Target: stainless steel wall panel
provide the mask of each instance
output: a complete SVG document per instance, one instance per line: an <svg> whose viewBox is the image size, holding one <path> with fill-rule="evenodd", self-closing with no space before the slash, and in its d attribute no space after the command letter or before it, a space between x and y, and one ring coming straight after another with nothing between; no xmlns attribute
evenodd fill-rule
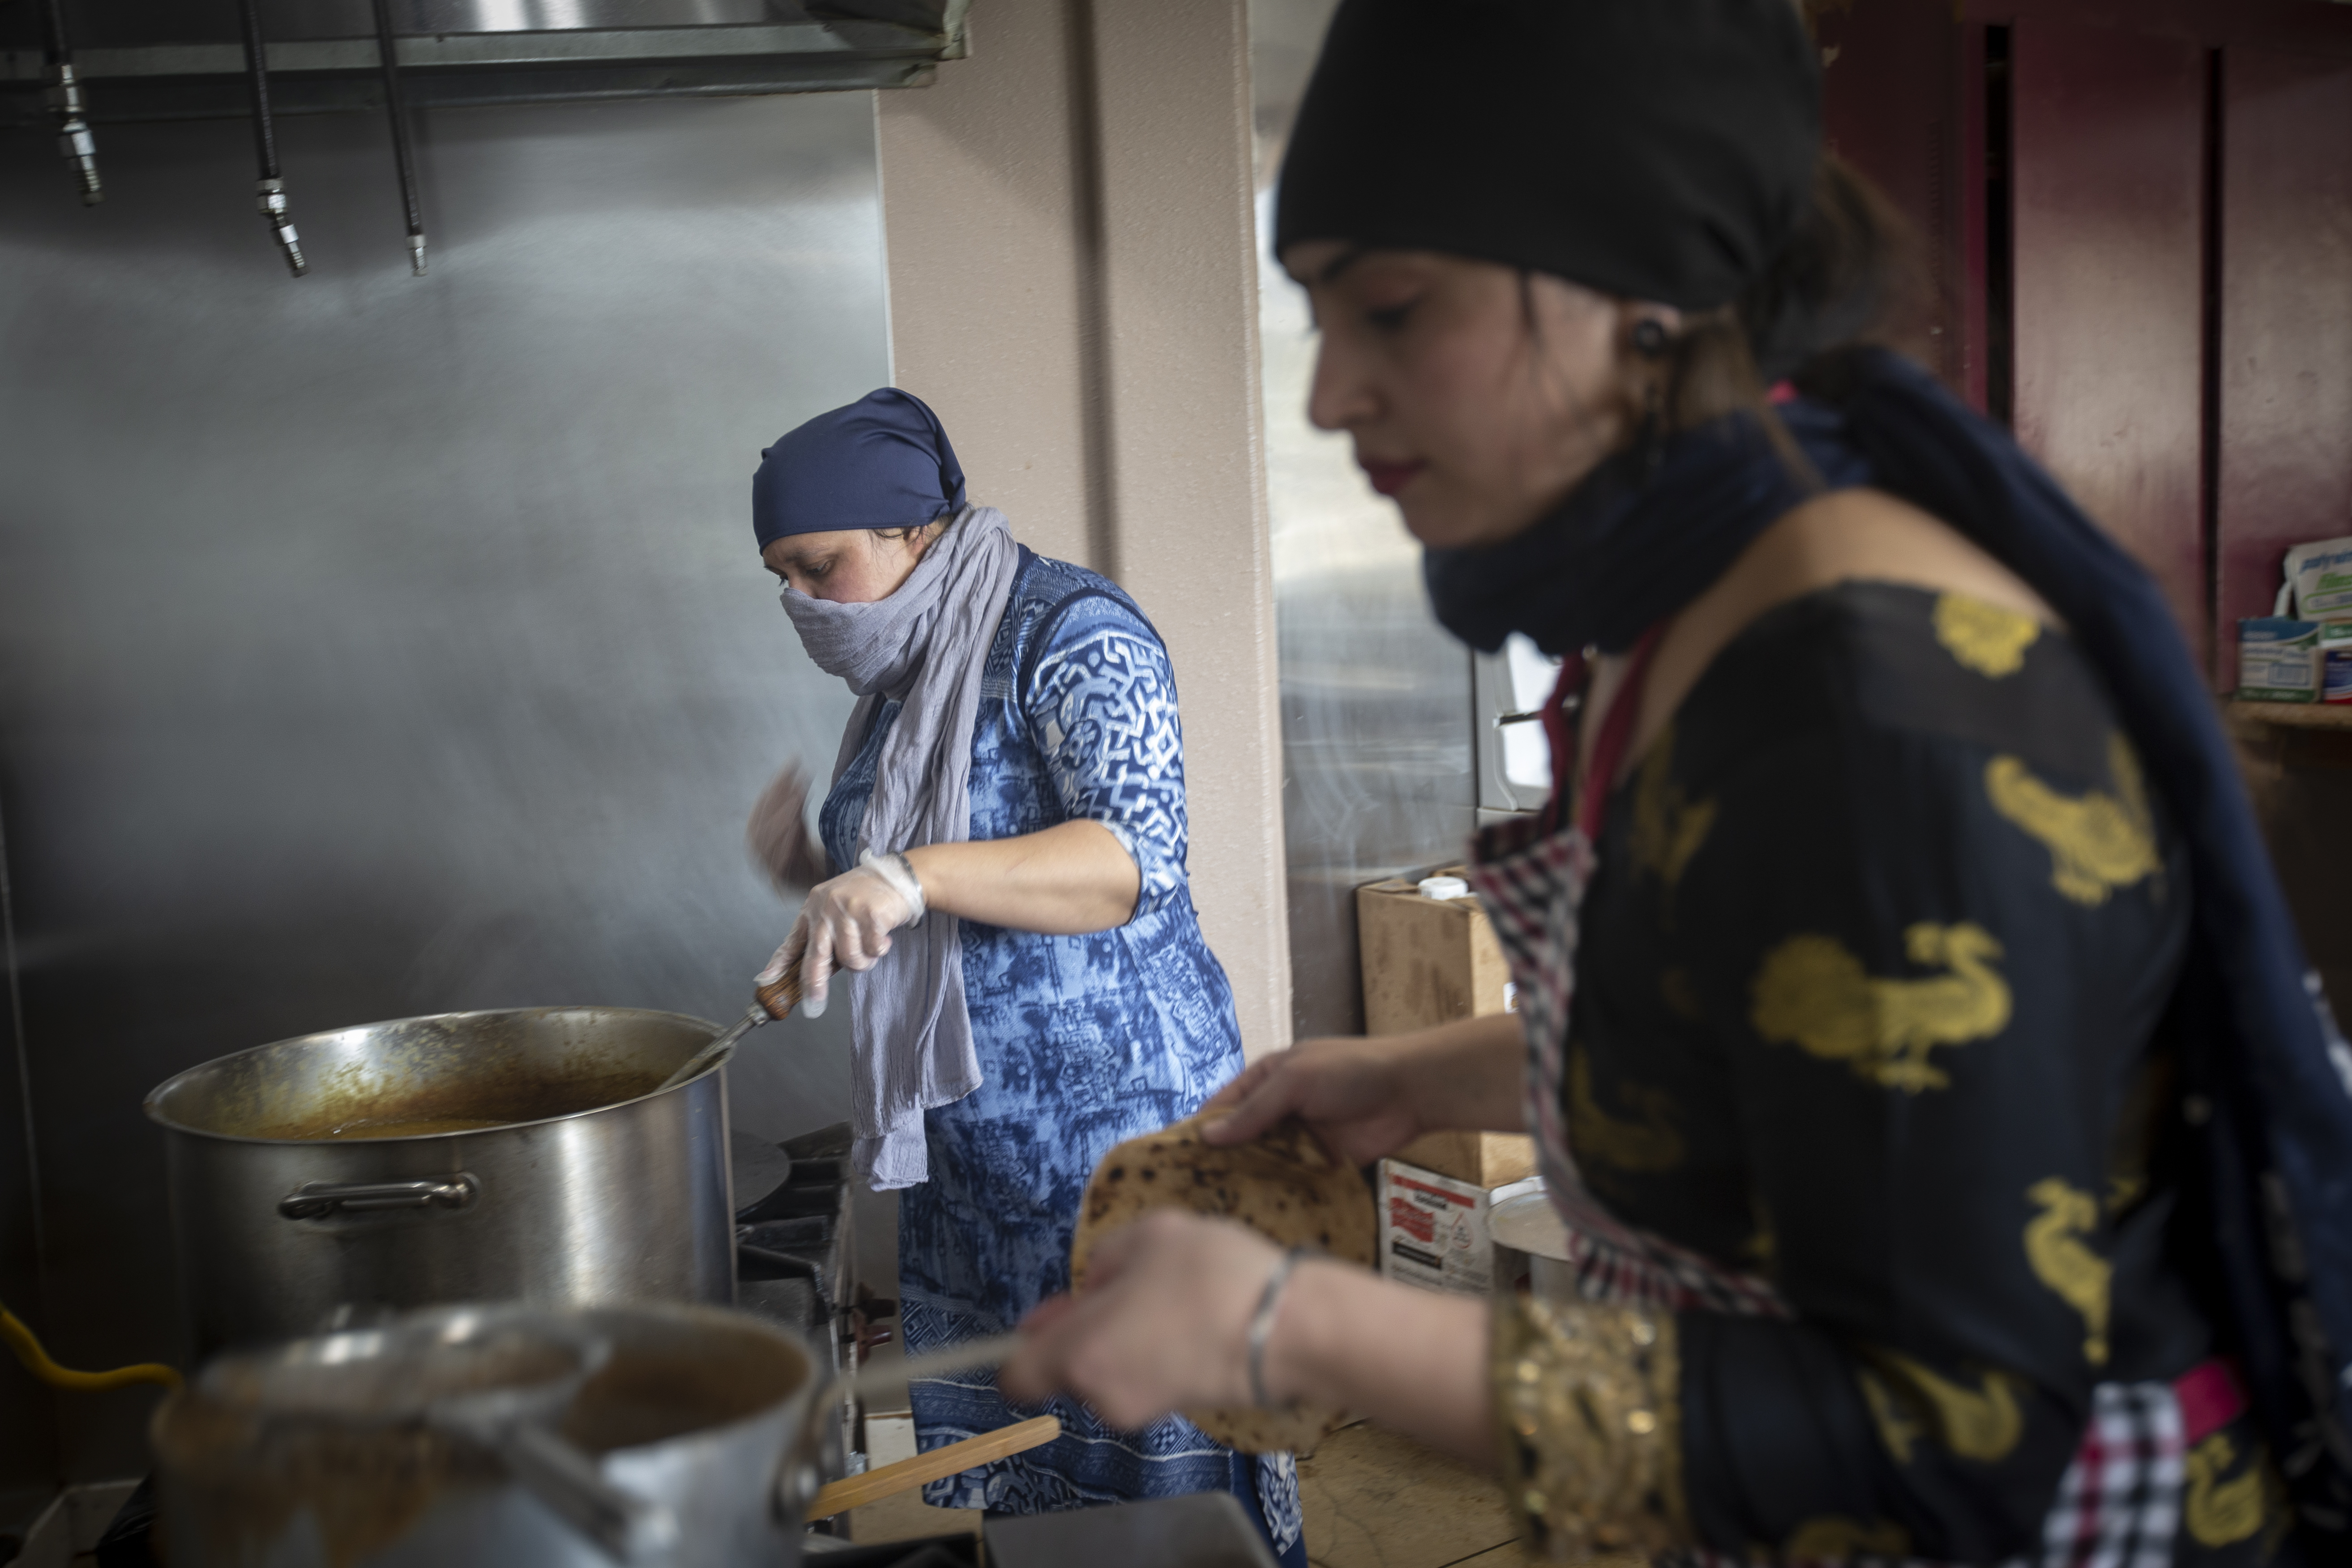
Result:
<svg viewBox="0 0 2352 1568"><path fill-rule="evenodd" d="M47 1329L62 1359L91 1364L177 1355L158 1138L138 1115L142 1093L174 1071L232 1049L325 1027L427 1012L580 1002L733 1016L790 917L745 862L740 827L751 799L780 761L832 757L849 698L806 663L748 537L748 480L761 447L797 421L889 379L872 105L864 96L447 111L426 116L419 153L436 252L430 278L409 277L382 124L323 119L285 128L286 177L314 271L290 280L251 208L250 139L241 124L115 127L106 137L107 204L79 208L44 139L0 140L0 762L47 1237ZM779 1137L846 1115L845 1014L763 1031L731 1070L736 1124ZM62 1402L65 1464L77 1479L136 1471L143 1400L119 1394Z"/></svg>
<svg viewBox="0 0 2352 1568"><path fill-rule="evenodd" d="M38 1316L41 1299L37 1195L24 1087L28 1076L16 1022L16 986L9 933L11 902L6 863L6 823L0 819L0 1301L19 1314ZM0 1408L9 1415L0 1421L0 1533L20 1532L53 1493L58 1466L51 1392L21 1369L14 1356L0 1356Z"/></svg>
<svg viewBox="0 0 2352 1568"><path fill-rule="evenodd" d="M1420 553L1391 503L1372 492L1354 461L1349 438L1314 430L1306 415L1316 346L1303 292L1262 252L1260 305L1268 497L1276 579L1285 767L1285 810L1295 1037L1361 1031L1363 1024L1353 889L1360 884L1458 858L1472 829L1477 803L1471 657L1431 616L1421 583ZM1271 185L1297 101L1336 0L1252 0L1251 25L1261 237L1271 234Z"/></svg>

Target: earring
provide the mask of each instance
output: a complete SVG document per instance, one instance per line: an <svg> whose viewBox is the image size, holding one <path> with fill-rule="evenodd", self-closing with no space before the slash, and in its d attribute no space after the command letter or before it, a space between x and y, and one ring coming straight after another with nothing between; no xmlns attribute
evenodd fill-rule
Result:
<svg viewBox="0 0 2352 1568"><path fill-rule="evenodd" d="M1643 397L1643 415L1637 437L1644 484L1654 479L1663 464L1667 433L1664 405L1665 386L1673 373L1670 368L1662 368L1648 377ZM1630 332L1631 348L1639 358L1654 363L1668 359L1674 343L1665 323L1654 317L1643 317L1634 321Z"/></svg>
<svg viewBox="0 0 2352 1568"><path fill-rule="evenodd" d="M1644 396L1644 412L1636 441L1640 449L1644 486L1656 479L1664 459L1667 433L1664 409L1664 377L1650 379Z"/></svg>

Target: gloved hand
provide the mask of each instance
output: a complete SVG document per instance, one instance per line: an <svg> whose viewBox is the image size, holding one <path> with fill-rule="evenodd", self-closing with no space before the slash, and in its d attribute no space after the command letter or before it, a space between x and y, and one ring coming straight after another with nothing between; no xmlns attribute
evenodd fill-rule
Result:
<svg viewBox="0 0 2352 1568"><path fill-rule="evenodd" d="M753 808L747 826L747 845L754 860L768 876L779 892L789 896L824 880L829 868L826 853L806 822L805 811L809 790L809 775L796 763L786 765L766 788Z"/></svg>
<svg viewBox="0 0 2352 1568"><path fill-rule="evenodd" d="M903 855L883 856L868 849L855 870L815 885L809 892L793 931L754 981L761 986L780 979L795 961L803 967L803 997L799 1011L811 1018L821 1016L826 1007L828 978L837 966L862 973L890 950L889 932L918 921L925 911L921 889Z"/></svg>

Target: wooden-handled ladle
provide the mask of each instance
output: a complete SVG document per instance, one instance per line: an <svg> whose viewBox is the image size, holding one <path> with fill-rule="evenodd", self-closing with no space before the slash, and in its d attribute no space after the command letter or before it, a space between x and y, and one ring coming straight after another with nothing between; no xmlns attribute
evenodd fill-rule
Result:
<svg viewBox="0 0 2352 1568"><path fill-rule="evenodd" d="M802 1001L801 966L794 963L779 980L756 989L754 1004L741 1019L675 1069L654 1092L662 1093L690 1079L730 1055L740 1039L755 1027L785 1018Z"/></svg>
<svg viewBox="0 0 2352 1568"><path fill-rule="evenodd" d="M778 1471L774 1500L780 1517L810 1522L1052 1442L1062 1434L1058 1416L1043 1415L962 1440L826 1485L819 1486L818 1455L823 1423L813 1416ZM812 1413L838 1409L845 1397L853 1395L871 1408L879 1398L905 1390L910 1383L971 1370L996 1367L1022 1346L1023 1336L1015 1333L956 1345L903 1361L868 1365L837 1375L814 1397Z"/></svg>

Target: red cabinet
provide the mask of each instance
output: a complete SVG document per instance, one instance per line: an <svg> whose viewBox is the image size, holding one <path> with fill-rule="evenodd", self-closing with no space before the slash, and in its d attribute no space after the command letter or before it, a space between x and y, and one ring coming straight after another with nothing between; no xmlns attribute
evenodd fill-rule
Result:
<svg viewBox="0 0 2352 1568"><path fill-rule="evenodd" d="M2207 60L2205 49L2178 38L2020 19L2010 37L2012 424L2021 440L2157 577L2185 628L2200 638L2209 616L2204 516L2204 313Z"/></svg>
<svg viewBox="0 0 2352 1568"><path fill-rule="evenodd" d="M2279 579L2281 555L2293 543L2352 532L2352 61L2235 47L2222 55L2218 358L2217 605L2228 685L2234 686L2236 619L2268 613Z"/></svg>
<svg viewBox="0 0 2352 1568"><path fill-rule="evenodd" d="M2268 610L2286 545L2352 531L2352 5L2284 0L1826 0L1809 5L1825 57L1825 121L1831 143L1874 178L1912 218L1932 253L1937 311L1927 355L1970 400L2011 417L2021 439L2156 575L2222 690L2235 686L2234 620Z"/></svg>

